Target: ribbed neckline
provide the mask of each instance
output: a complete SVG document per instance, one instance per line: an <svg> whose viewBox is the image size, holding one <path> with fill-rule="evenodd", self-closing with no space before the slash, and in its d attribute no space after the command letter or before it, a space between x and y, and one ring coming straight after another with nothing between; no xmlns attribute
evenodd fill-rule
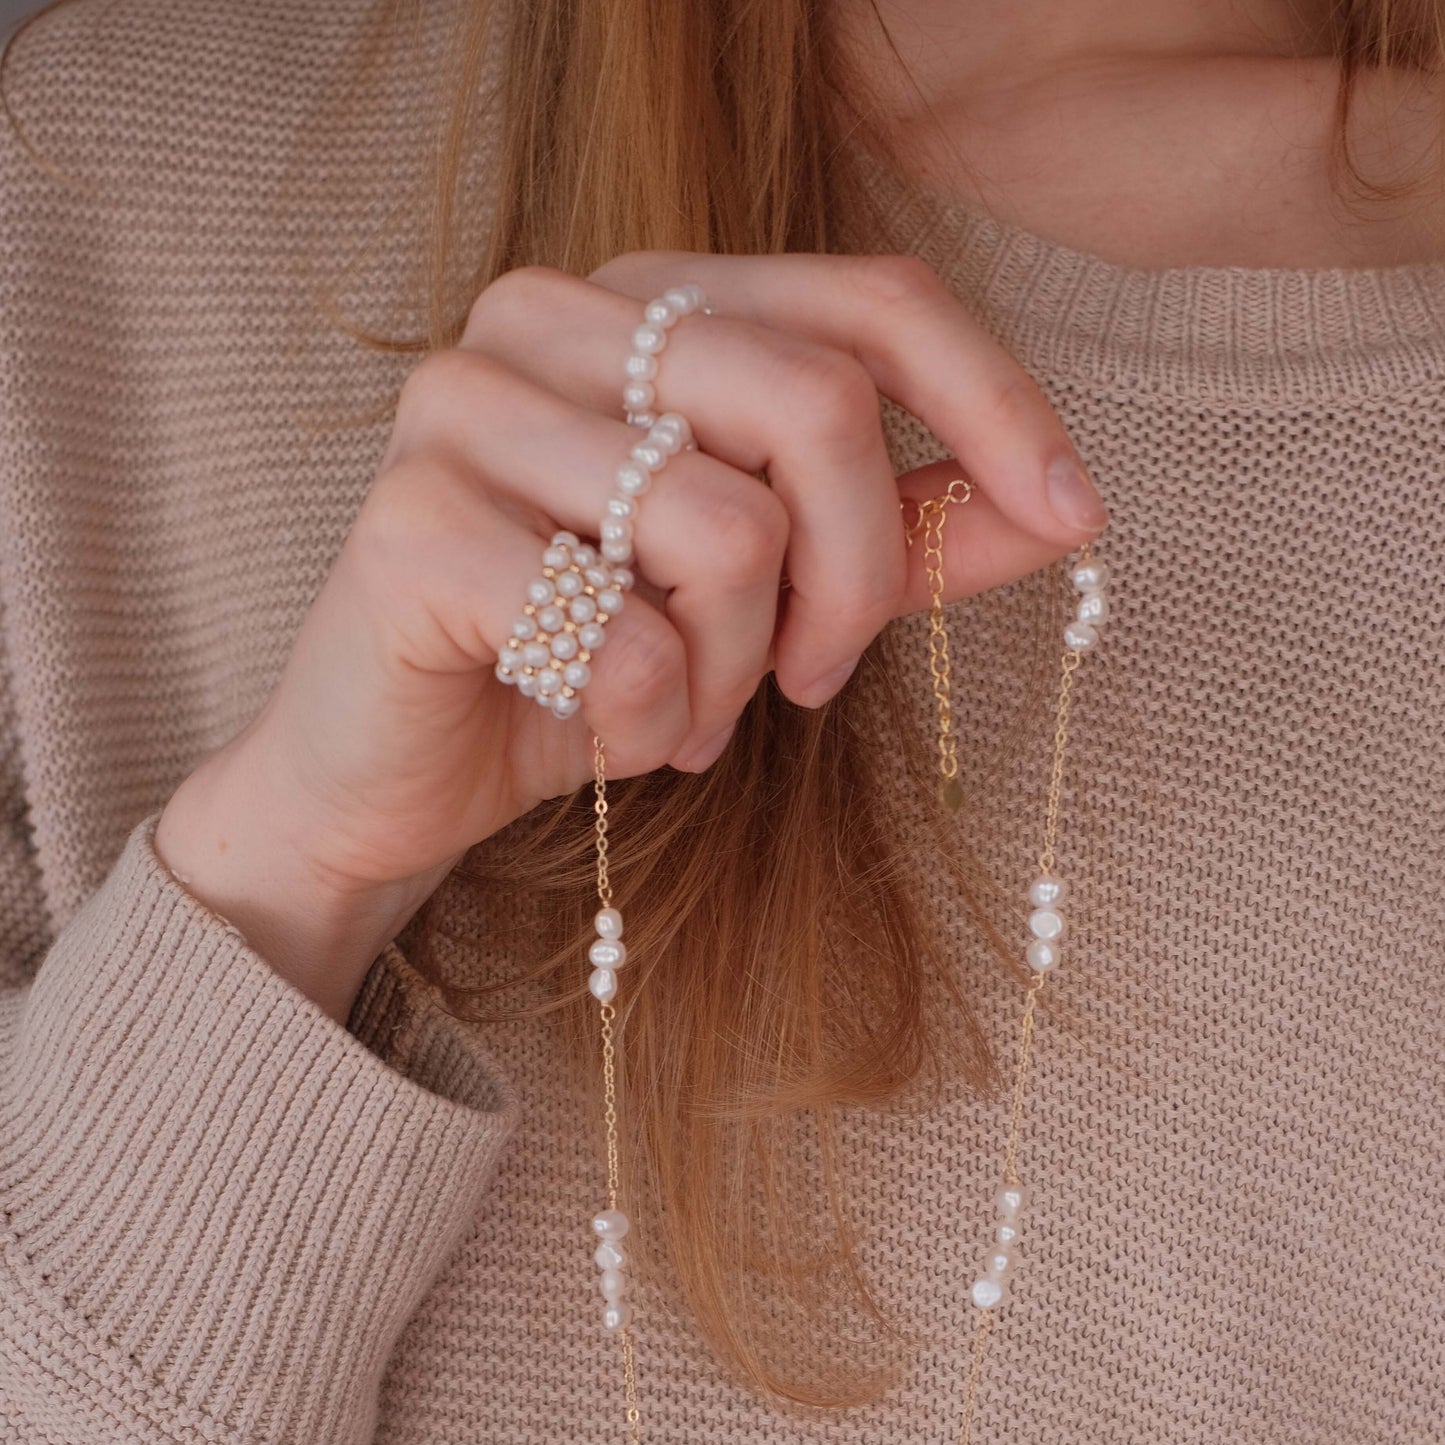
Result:
<svg viewBox="0 0 1445 1445"><path fill-rule="evenodd" d="M879 205L875 229L859 248L910 252L929 262L982 320L1033 372L1087 379L1096 384L1177 393L1219 402L1388 396L1445 382L1445 261L1377 268L1130 267L1060 244L971 207L898 171L893 164L853 141L842 151Z"/></svg>

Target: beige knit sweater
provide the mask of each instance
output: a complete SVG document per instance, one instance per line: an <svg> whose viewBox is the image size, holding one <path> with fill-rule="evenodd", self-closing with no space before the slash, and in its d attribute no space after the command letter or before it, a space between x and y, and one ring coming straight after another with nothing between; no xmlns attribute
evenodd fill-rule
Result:
<svg viewBox="0 0 1445 1445"><path fill-rule="evenodd" d="M616 1343L596 1326L595 1284L581 1225L597 1196L596 1117L565 1088L544 1022L467 1027L442 1011L394 944L378 959L347 1029L296 992L157 863L150 828L174 785L256 712L370 482L387 426L328 424L389 394L407 363L362 350L314 317L309 257L352 268L347 303L375 320L405 288L408 210L436 37L421 24L409 55L366 91L355 127L317 134L314 116L348 63L364 1L83 0L49 20L16 55L11 100L47 171L8 132L0 146L0 810L0 1436L9 1441L548 1445L620 1439ZM1122 269L965 210L862 159L891 221L858 246L927 258L1042 382L1107 494L1116 617L1080 685L1060 863L1076 884L1080 935L1057 986L1073 1022L1041 1021L1022 1169L1036 1193L1028 1259L983 1376L978 1438L1038 1445L1421 1442L1445 1437L1444 953L1445 265L1348 272ZM1005 1104L958 1093L922 1116L851 1116L845 1130L873 1278L919 1350L905 1385L883 1404L820 1423L778 1419L727 1379L663 1303L640 1299L638 1337L646 1439L673 1442L948 1442L960 1424L971 1315L966 1290L986 1230ZM1047 718L1021 677L1030 588L1018 585L952 607L973 814L1001 876L1027 883L1040 813ZM937 877L937 914L997 1039L1009 1039L1019 1000ZM479 980L516 964L489 951L480 906L460 891L446 909L451 968ZM884 407L899 470L945 453L919 424ZM995 746L1002 724L1036 717L1034 750ZM928 746L927 692L919 679L919 747ZM895 623L922 648L919 617Z"/></svg>

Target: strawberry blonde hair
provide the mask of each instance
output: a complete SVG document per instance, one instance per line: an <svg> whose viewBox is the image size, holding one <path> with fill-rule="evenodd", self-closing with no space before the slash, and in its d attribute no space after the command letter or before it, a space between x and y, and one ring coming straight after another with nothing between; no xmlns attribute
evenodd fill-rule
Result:
<svg viewBox="0 0 1445 1445"><path fill-rule="evenodd" d="M930 768L902 696L926 680L885 630L840 695L816 711L792 705L767 678L747 705L722 759L700 776L666 770L608 784L612 879L634 957L623 994L625 1187L649 1275L676 1296L723 1366L778 1405L837 1406L873 1400L892 1383L901 1359L878 1346L899 1339L859 1268L837 1138L841 1110L927 1102L946 1075L982 1091L997 1083L990 1050L939 940L934 909L918 885L919 863L894 837L893 806L872 759L906 754L917 788L930 788ZM839 250L839 217L869 206L833 159L841 138L858 133L888 151L869 126L869 78L850 68L824 0L547 0L500 8L486 0L453 0L432 152L422 330L408 337L365 335L369 344L414 354L455 344L474 296L507 270L533 263L585 275L619 252L660 249L739 254ZM540 807L472 850L417 918L417 962L461 1016L495 1019L546 1010L563 1025L580 1076L597 1067L596 1013L580 968L594 905L591 788ZM1347 150L1345 125L1357 75L1375 65L1439 71L1445 47L1445 5L1431 0L1341 0L1328 12L1329 44L1342 63L1333 164L1358 193L1390 199L1409 186L1367 184ZM529 994L506 1007L506 988L451 979L434 957L442 899L459 888L481 903L526 897L525 908L493 907L493 932L527 968L505 984ZM995 920L1006 916L1003 894L979 864L955 818L929 839L984 948L1017 970ZM365 96L364 67L384 67L422 18L419 0L381 0L372 11L352 96ZM1050 593L1039 587L1038 698L1056 661ZM484 133L495 150L485 206L469 178ZM882 724L858 704L869 682L890 701ZM834 1322L850 1319L850 1345Z"/></svg>

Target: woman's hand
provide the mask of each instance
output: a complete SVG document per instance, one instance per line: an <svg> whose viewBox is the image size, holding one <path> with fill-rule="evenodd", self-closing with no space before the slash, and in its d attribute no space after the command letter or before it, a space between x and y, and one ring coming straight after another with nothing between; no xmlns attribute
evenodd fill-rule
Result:
<svg viewBox="0 0 1445 1445"><path fill-rule="evenodd" d="M537 266L507 272L479 295L459 346L424 359L406 381L378 474L261 713L179 787L157 825L156 848L196 895L232 919L271 962L342 1018L370 961L470 845L591 776L593 732L607 743L609 776L708 766L767 671L796 703L815 707L837 692L864 648L893 617L929 605L920 549L905 546L900 499L936 495L959 467L942 462L896 478L880 430L879 393L920 417L979 485L962 525L945 529L952 597L1013 581L1092 538L1106 519L1059 420L1027 373L980 327L925 263L911 257L792 254L757 258L645 251L617 257L585 279ZM657 380L659 406L688 418L699 449L675 453L645 498L634 528L636 588L608 626L577 716L562 722L492 673L553 530L592 536L638 432L620 416L624 366L643 301L687 280L701 284L716 314L692 313L671 329Z"/></svg>

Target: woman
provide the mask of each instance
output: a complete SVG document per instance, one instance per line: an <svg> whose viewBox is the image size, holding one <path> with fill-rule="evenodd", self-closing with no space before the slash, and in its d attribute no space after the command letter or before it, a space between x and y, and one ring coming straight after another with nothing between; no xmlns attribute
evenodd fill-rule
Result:
<svg viewBox="0 0 1445 1445"><path fill-rule="evenodd" d="M735 3L413 7L74 0L27 27L8 56L4 179L4 940L5 1437L24 1441L943 1440L1091 1441L1422 1440L1445 1411L1442 1239L1438 841L1445 468L1445 269L1437 6L1234 4ZM633 437L616 405L629 338L649 297L691 280L714 309L675 328L657 389L694 427L637 521L638 593L612 623L578 719L543 719L492 673L540 549L556 527L585 531ZM970 1285L997 1177L1019 1000L1018 925L1046 795L1060 560L1096 538L1121 595L1112 638L1077 686L1060 861L1076 884L1078 937L1039 1017L1021 1166L1035 1197L1018 1281L976 1375ZM636 1223L634 1372L599 1319L587 1227L602 1179L594 1004L576 963L592 923L592 732L606 742L613 879L635 957L623 982L625 1192ZM943 531L963 811L933 805L926 568L898 503L936 497L963 466L978 488Z"/></svg>

